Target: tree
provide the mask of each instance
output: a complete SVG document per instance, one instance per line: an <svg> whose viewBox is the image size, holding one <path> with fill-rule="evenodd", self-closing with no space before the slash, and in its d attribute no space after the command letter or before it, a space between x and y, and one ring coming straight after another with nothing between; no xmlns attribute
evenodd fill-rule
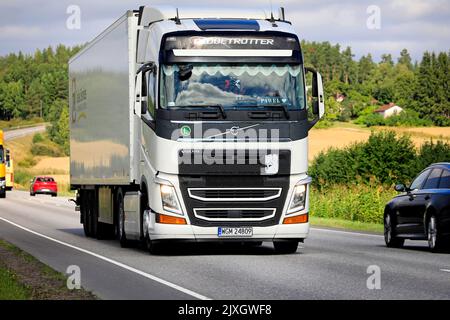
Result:
<svg viewBox="0 0 450 320"><path fill-rule="evenodd" d="M379 63L385 64L389 64L387 65L393 66L394 64L392 57L392 55L390 54L383 54L381 57L381 62Z"/></svg>
<svg viewBox="0 0 450 320"><path fill-rule="evenodd" d="M402 64L406 66L409 70L411 70L413 69L412 60L409 53L408 53L407 49L403 49L400 53L400 57L398 59L398 64Z"/></svg>

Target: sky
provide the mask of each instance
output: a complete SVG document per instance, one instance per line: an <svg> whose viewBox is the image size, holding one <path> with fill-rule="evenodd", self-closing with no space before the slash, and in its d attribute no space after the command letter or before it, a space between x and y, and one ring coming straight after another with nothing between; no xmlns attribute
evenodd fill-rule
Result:
<svg viewBox="0 0 450 320"><path fill-rule="evenodd" d="M420 60L424 51L450 51L450 0L343 0L339 1L323 0L201 0L143 0L139 1L133 0L0 0L0 55L16 52L33 53L37 48L41 49L59 44L72 45L82 44L91 40L119 17L127 10L136 9L141 5L160 4L172 4L179 7L196 5L203 7L223 7L225 2L227 7L248 8L268 8L273 7L275 12L279 6L285 7L287 19L292 22L301 39L312 41L328 41L334 44L339 43L342 47L351 46L356 59L370 52L377 62L383 53L391 53L395 59L403 48L407 49L414 60ZM66 13L72 4L80 8L80 28L67 28L67 21L73 12Z"/></svg>

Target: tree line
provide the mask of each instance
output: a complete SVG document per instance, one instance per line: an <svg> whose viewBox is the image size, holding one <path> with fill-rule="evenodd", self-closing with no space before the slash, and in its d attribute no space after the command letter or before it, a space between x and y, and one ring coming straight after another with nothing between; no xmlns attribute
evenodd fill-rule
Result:
<svg viewBox="0 0 450 320"><path fill-rule="evenodd" d="M390 54L383 55L379 63L374 62L370 54L363 56L358 60L355 59L350 47L343 49L338 45L333 45L328 42L309 42L303 41L302 46L306 64L319 70L323 74L325 88L327 111L326 119L332 120L348 121L371 115L374 109L383 104L394 102L418 118L427 120L430 125L450 126L450 52L431 53L425 52L420 62L413 62L407 50L402 50L399 57L395 62ZM11 54L0 57L0 120L40 118L52 123L49 133L50 138L59 145L67 144L68 132L68 60L82 48L82 46L68 47L60 45L55 48L49 47L42 50L36 50L34 54ZM335 99L340 95L346 98L342 101Z"/></svg>
<svg viewBox="0 0 450 320"><path fill-rule="evenodd" d="M328 42L317 43L303 41L302 45L306 65L310 65L320 71L324 78L327 112L327 120L334 120L347 121L363 116L371 116L374 110L380 106L392 102L400 106L407 111L404 117L408 114L410 119L416 117L416 121L441 126L450 126L450 52L425 52L421 60L413 62L407 49L403 49L396 62L389 53L382 55L379 63L375 63L371 54L362 56L359 60L355 60L350 46L342 50L339 44L333 45ZM342 102L336 101L336 95L345 97Z"/></svg>

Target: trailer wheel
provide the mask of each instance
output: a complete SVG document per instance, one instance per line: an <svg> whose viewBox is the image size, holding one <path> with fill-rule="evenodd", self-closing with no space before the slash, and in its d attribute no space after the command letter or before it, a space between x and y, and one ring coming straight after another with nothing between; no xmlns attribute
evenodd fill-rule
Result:
<svg viewBox="0 0 450 320"><path fill-rule="evenodd" d="M96 191L90 191L89 194L89 202L88 206L90 213L90 218L91 236L95 238L97 237L98 225L98 217L97 202Z"/></svg>
<svg viewBox="0 0 450 320"><path fill-rule="evenodd" d="M124 201L122 191L119 191L117 197L117 230L118 228L117 233L119 238L120 246L124 248L129 246L129 240L127 240L124 226L125 222L124 205Z"/></svg>
<svg viewBox="0 0 450 320"><path fill-rule="evenodd" d="M81 208L80 208L83 219L83 226L84 232L86 237L90 237L91 235L90 219L88 205L87 193L85 191L81 191Z"/></svg>

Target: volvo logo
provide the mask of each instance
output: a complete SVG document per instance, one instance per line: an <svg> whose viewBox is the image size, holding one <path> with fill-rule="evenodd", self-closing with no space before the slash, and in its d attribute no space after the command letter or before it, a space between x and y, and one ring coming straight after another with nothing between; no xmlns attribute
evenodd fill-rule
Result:
<svg viewBox="0 0 450 320"><path fill-rule="evenodd" d="M233 135L233 136L237 136L239 132L239 129L241 129L237 126L232 127L230 130L229 128L229 133Z"/></svg>

